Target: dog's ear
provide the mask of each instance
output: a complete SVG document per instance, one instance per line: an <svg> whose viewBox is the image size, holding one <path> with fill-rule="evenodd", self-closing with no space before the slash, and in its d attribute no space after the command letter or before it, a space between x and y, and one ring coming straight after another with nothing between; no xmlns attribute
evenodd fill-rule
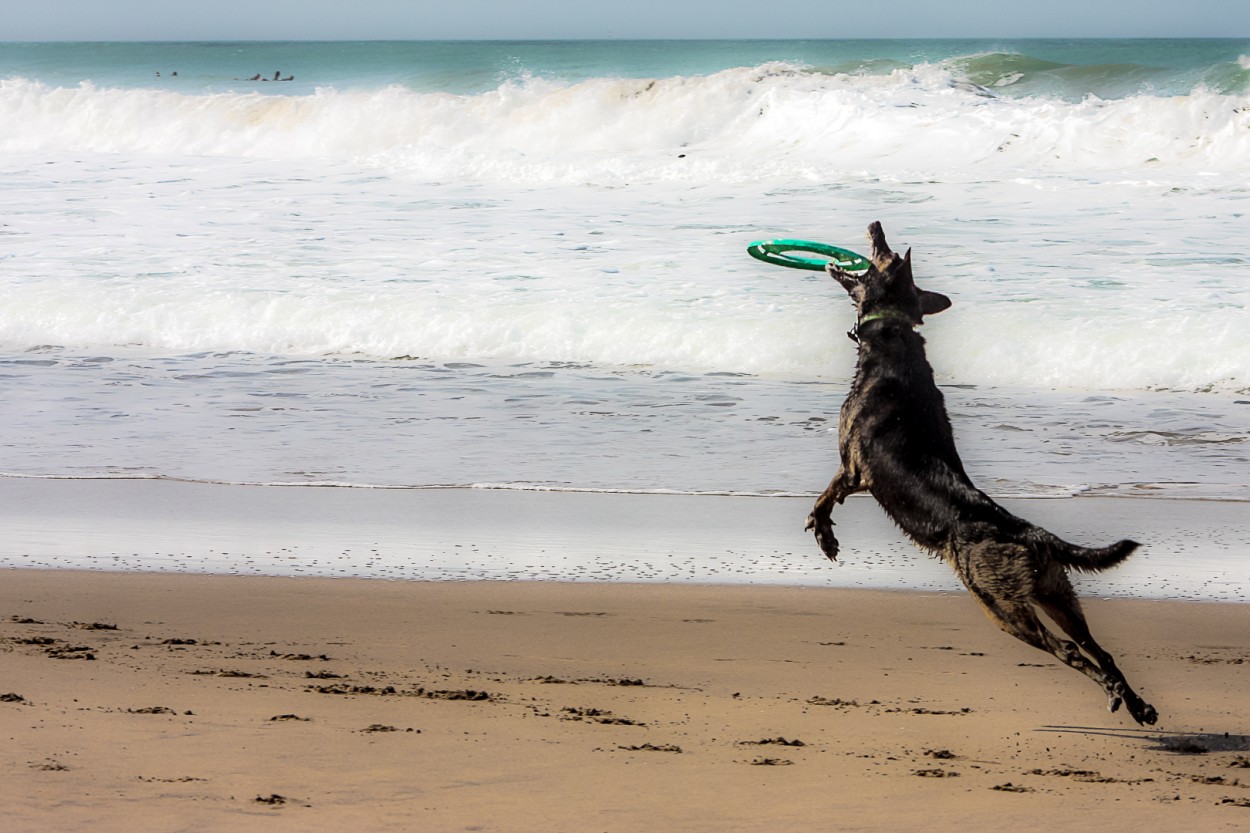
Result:
<svg viewBox="0 0 1250 833"><path fill-rule="evenodd" d="M947 309L952 305L952 301L945 295L939 293L917 289L922 315L930 315L938 313Z"/></svg>
<svg viewBox="0 0 1250 833"><path fill-rule="evenodd" d="M912 276L911 255L910 247L901 257L896 253L888 253L888 259L883 257L884 266L878 266L874 265L873 269L879 269L885 284L892 286L900 286L914 285Z"/></svg>
<svg viewBox="0 0 1250 833"><path fill-rule="evenodd" d="M914 282L911 257L913 248L909 247L905 252L901 260L896 267L895 274L898 279L904 280L909 284L914 287Z"/></svg>
<svg viewBox="0 0 1250 833"><path fill-rule="evenodd" d="M951 300L943 294L924 290L916 288L922 315L932 315L945 310L952 305ZM898 277L904 277L915 287L912 273L911 258L912 249L908 248L897 271Z"/></svg>

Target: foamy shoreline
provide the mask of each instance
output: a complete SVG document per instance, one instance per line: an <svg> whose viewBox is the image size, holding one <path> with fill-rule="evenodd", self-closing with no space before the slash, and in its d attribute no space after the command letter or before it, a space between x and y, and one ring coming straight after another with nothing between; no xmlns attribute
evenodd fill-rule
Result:
<svg viewBox="0 0 1250 833"><path fill-rule="evenodd" d="M443 581L486 580L780 585L955 592L963 591L948 569L907 542L870 498L853 498L835 514L844 555L836 565L823 559L802 527L811 499L463 489L415 490L242 486L154 480L53 480L0 477L0 567ZM1010 510L1075 542L1096 545L1130 536L1144 545L1129 561L1104 575L1075 577L1082 595L1233 602L1250 601L1250 579L1238 555L1250 546L1246 503L1152 498L1082 497L1002 501Z"/></svg>

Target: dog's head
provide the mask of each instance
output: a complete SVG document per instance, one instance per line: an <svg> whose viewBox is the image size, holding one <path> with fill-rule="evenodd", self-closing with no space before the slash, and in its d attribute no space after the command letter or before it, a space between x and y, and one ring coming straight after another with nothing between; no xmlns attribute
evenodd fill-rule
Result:
<svg viewBox="0 0 1250 833"><path fill-rule="evenodd" d="M920 289L914 284L909 250L902 256L892 251L887 243L880 222L873 222L868 228L868 237L871 243L870 266L867 272L853 273L845 271L831 263L827 267L828 273L845 288L855 304L859 322L872 318L900 318L916 326L923 324L923 316L938 313L952 305L950 299L945 295Z"/></svg>

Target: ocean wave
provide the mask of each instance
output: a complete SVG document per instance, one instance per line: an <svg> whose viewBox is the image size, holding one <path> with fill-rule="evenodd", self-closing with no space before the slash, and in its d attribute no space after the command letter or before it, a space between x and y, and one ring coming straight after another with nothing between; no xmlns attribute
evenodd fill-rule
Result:
<svg viewBox="0 0 1250 833"><path fill-rule="evenodd" d="M1235 172L1250 168L1250 71L1243 60L1210 70L1188 95L1166 96L1141 93L1108 100L1087 95L1074 102L1048 93L1057 84L1086 89L1098 75L1114 86L1147 86L1153 70L1135 66L1073 66L996 52L932 65L815 68L777 62L705 75L644 79L596 78L572 84L522 75L482 94L422 93L396 85L366 92L325 88L307 96L242 93L185 94L166 90L51 86L19 77L0 81L0 152L76 152L330 160L387 167L429 179L460 178L527 182L751 181L779 178L817 180L852 171L965 174L1024 169L1050 172L1156 170Z"/></svg>
<svg viewBox="0 0 1250 833"><path fill-rule="evenodd" d="M10 479L70 481L156 481L214 486L291 489L329 489L399 491L495 491L564 494L591 494L652 497L726 497L772 499L776 498L809 500L817 496L817 492L774 490L642 488L589 487L525 482L485 482L430 484L379 484L345 481L251 481L185 477L155 474L35 474L0 472L0 478ZM1229 487L1200 488L1201 484L1185 483L1132 483L1092 486L1018 483L1007 489L990 490L993 497L1002 500L1059 500L1085 497L1181 500L1227 503L1234 502L1250 502L1250 498ZM852 500L870 499L853 495Z"/></svg>
<svg viewBox="0 0 1250 833"><path fill-rule="evenodd" d="M159 474L127 473L109 473L85 475L69 474L35 474L12 472L0 472L0 478L27 480L115 481L154 481L222 486L281 488L380 490L389 491L508 491L619 495L709 497L814 498L817 493L804 491L714 489L634 488L589 487L527 482L482 482L415 484L384 484L336 480L256 481L187 477ZM1047 494L1031 495L1037 497L1071 497L1079 493L1081 486L1071 489L1040 487L1049 490Z"/></svg>
<svg viewBox="0 0 1250 833"><path fill-rule="evenodd" d="M1234 244L1222 259L1200 254L1223 248L1250 171L1250 99L1213 92L1070 102L1051 96L1000 97L990 85L1066 66L1000 52L942 63L827 67L774 63L699 76L566 82L520 75L483 94L421 93L397 85L371 91L322 90L310 95L186 94L165 90L51 86L16 78L0 81L0 151L15 153L2 233L9 239L0 343L11 349L137 345L167 354L221 350L273 355L427 356L448 360L545 361L820 377L846 344L850 305L818 293L792 275L762 274L743 252L747 241L767 236L857 235L862 223L894 209L925 255L926 270L963 310L926 327L941 378L986 385L1037 385L1085 389L1250 391L1250 343L1244 338L1244 252ZM827 209L838 200L852 211L830 222ZM575 187L479 188L501 182ZM393 177L360 168L390 167Z"/></svg>
<svg viewBox="0 0 1250 833"><path fill-rule="evenodd" d="M1236 96L1250 92L1250 70L1243 55L1238 61L1227 61L1185 71L1136 63L1071 64L1043 59L1020 53L992 52L953 59L941 63L955 74L987 89L1014 97L1044 97L1076 102L1092 97L1109 100L1146 96L1168 97L1205 92Z"/></svg>
<svg viewBox="0 0 1250 833"><path fill-rule="evenodd" d="M320 291L228 289L208 291L171 282L137 291L75 282L13 288L0 327L0 343L14 346L131 344L174 353L219 350L274 355L436 356L448 360L505 359L744 372L753 374L819 376L830 371L830 357L841 354L850 317L830 323L828 307L800 294L755 303L724 294L674 306L657 287L653 300L571 288L529 296L504 292L488 295L468 287L460 294L406 285L387 291L374 286ZM1056 308L994 301L966 309L980 324L969 328L966 318L936 318L926 326L931 361L940 379L994 386L1014 385L1115 390L1250 391L1250 344L1244 336L1244 309L1234 306L1197 312L1106 310L1093 318Z"/></svg>

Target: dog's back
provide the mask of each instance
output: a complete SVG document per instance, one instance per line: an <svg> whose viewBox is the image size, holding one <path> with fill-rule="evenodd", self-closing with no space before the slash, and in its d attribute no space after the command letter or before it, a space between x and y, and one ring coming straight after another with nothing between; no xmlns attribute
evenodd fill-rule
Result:
<svg viewBox="0 0 1250 833"><path fill-rule="evenodd" d="M859 357L852 389L842 408L838 434L843 438L843 457L853 459L863 482L889 516L916 544L944 556L953 544L965 545L984 540L1023 544L1068 566L1083 570L1103 570L1118 563L1134 551L1136 543L1125 540L1102 549L1076 546L1008 512L975 486L966 473L956 447L943 396L925 356L923 338L903 319L887 317L873 320L858 328Z"/></svg>
<svg viewBox="0 0 1250 833"><path fill-rule="evenodd" d="M842 456L860 475L861 481L895 522L918 545L940 553L953 538L977 535L979 526L1006 535L1017 534L1029 525L1002 509L971 483L958 454L943 398L924 353L924 340L907 320L891 316L871 320L858 326L859 356L853 386L842 407L839 426Z"/></svg>

